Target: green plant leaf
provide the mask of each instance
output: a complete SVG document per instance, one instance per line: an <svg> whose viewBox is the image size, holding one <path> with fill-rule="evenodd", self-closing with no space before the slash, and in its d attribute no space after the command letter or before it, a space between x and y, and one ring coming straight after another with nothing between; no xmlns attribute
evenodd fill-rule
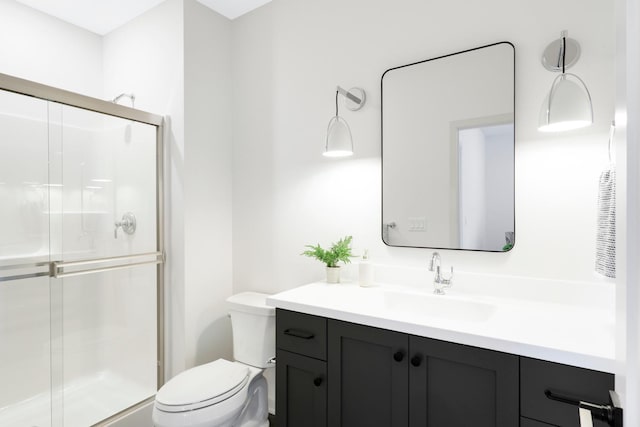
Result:
<svg viewBox="0 0 640 427"><path fill-rule="evenodd" d="M338 262L349 263L351 262L350 258L352 255L350 245L352 240L352 236L347 236L332 244L331 248L328 250L323 249L319 244L315 245L306 245L305 247L310 249L304 251L301 255L303 255L314 258L326 264L327 267L336 267Z"/></svg>

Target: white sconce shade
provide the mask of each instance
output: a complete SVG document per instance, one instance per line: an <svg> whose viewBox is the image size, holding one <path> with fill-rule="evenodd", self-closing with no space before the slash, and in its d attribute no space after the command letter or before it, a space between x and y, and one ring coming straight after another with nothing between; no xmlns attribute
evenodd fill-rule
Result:
<svg viewBox="0 0 640 427"><path fill-rule="evenodd" d="M584 83L576 74L564 73L556 77L549 92L544 101L540 111L538 130L542 132L560 132L590 126L593 122L593 116L592 103L589 91Z"/></svg>
<svg viewBox="0 0 640 427"><path fill-rule="evenodd" d="M323 155L327 157L344 157L353 155L353 144L352 135L347 122L341 116L333 116L328 124L325 150Z"/></svg>
<svg viewBox="0 0 640 427"><path fill-rule="evenodd" d="M348 124L343 118L339 116L338 103L338 94L345 96L347 109L354 111L361 109L365 102L365 91L359 88L353 88L347 91L338 86L336 89L336 112L328 124L324 155L326 157L346 157L354 154L352 134Z"/></svg>
<svg viewBox="0 0 640 427"><path fill-rule="evenodd" d="M542 64L547 70L562 73L553 80L551 88L544 101L540 110L538 130L542 132L560 132L590 126L593 122L593 110L591 96L587 87L583 80L575 74L566 73L566 69L575 64L580 56L580 44L576 41L567 37L567 30L561 32L561 38L548 45L542 56Z"/></svg>

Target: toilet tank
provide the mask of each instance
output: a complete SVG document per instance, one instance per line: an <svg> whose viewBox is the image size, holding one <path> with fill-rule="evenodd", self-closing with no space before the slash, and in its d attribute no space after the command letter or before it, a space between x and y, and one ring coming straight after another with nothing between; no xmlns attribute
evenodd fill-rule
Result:
<svg viewBox="0 0 640 427"><path fill-rule="evenodd" d="M244 292L232 296L227 299L227 304L231 320L233 337L233 354L236 361L260 368L268 367L267 361L275 356L275 308L266 305L266 298L270 295L254 292Z"/></svg>

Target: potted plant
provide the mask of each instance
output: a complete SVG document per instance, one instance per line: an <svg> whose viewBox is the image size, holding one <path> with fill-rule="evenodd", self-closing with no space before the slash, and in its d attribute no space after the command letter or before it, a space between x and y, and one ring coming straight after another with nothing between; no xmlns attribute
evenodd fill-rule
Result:
<svg viewBox="0 0 640 427"><path fill-rule="evenodd" d="M340 266L337 265L338 262L349 263L351 262L351 249L350 245L352 240L352 236L346 236L335 243L327 250L318 245L305 245L308 249L301 254L303 255L314 258L326 264L327 283L340 283Z"/></svg>

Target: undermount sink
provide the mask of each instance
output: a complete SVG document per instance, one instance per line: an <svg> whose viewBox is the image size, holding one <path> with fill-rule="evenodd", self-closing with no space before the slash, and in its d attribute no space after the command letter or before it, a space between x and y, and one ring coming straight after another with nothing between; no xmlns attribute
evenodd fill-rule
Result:
<svg viewBox="0 0 640 427"><path fill-rule="evenodd" d="M495 306L486 303L460 299L451 297L447 295L439 295L393 291L384 291L384 304L387 309L407 314L427 317L470 322L480 322L488 320L495 311Z"/></svg>

